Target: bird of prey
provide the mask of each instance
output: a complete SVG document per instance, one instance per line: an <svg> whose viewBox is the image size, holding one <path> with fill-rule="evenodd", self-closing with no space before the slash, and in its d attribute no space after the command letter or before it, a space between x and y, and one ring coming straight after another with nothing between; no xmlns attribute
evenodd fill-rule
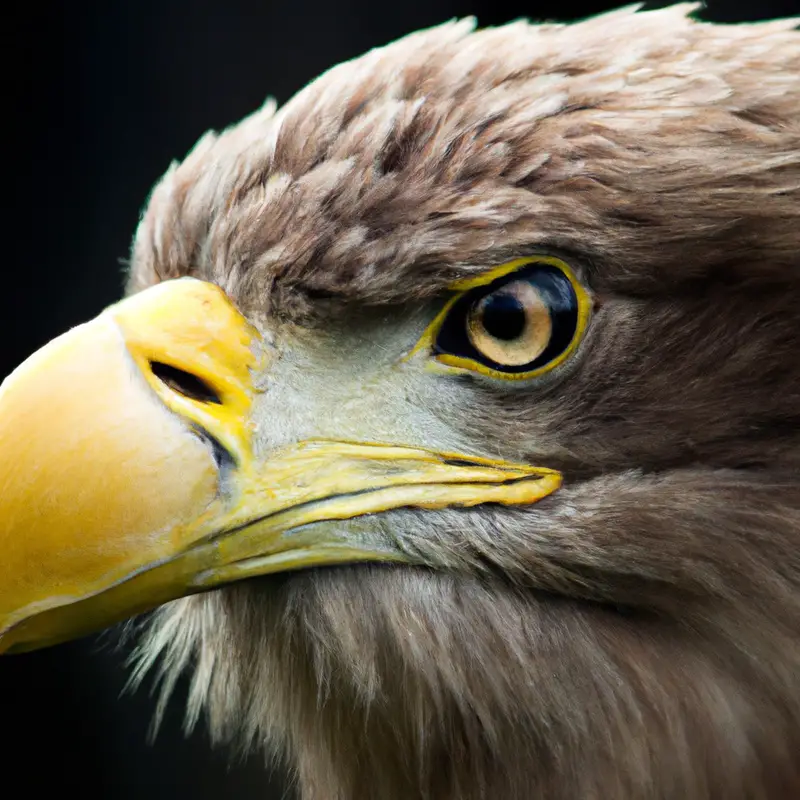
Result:
<svg viewBox="0 0 800 800"><path fill-rule="evenodd" d="M667 800L800 798L800 41L796 20L723 27L694 20L692 4L647 13L631 7L571 25L518 23L477 31L468 19L420 32L330 70L277 111L272 102L222 134L208 134L158 182L135 234L127 298L36 352L4 382L0 399L0 649L12 653L49 645L159 607L143 637L137 675L157 665L167 694L181 670L190 670L189 722L204 714L214 737L281 754L305 800Z"/></svg>

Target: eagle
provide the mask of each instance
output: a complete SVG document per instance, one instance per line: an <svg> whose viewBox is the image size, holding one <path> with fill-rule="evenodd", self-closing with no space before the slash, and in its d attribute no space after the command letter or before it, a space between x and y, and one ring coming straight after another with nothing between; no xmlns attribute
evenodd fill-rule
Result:
<svg viewBox="0 0 800 800"><path fill-rule="evenodd" d="M156 184L134 236L126 297L43 347L15 370L0 388L0 651L11 654L44 647L146 614L133 676L158 671L165 703L179 673L189 671L188 721L206 720L215 741L262 749L286 763L304 800L746 800L800 797L800 36L795 19L724 27L695 19L696 3L654 11L630 7L572 24L514 23L482 30L467 18L421 31L333 68L278 109L272 101L223 133L209 133Z"/></svg>

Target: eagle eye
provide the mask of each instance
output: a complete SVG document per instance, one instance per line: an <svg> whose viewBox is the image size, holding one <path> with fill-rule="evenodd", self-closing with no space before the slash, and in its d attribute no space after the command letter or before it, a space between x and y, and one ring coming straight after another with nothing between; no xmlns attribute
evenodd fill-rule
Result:
<svg viewBox="0 0 800 800"><path fill-rule="evenodd" d="M568 266L559 259L541 256L523 259L499 267L480 277L458 283L455 288L463 290L452 298L427 332L433 357L440 363L504 379L526 379L547 372L565 360L576 348L586 327L591 303L587 293Z"/></svg>

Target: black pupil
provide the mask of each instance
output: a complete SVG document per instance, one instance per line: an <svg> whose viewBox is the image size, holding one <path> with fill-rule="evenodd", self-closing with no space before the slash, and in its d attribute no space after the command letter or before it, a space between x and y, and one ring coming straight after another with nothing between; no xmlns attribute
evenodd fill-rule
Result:
<svg viewBox="0 0 800 800"><path fill-rule="evenodd" d="M519 338L525 329L526 317L525 309L517 298L506 292L498 292L483 299L481 311L481 322L486 332L491 336L500 340L509 341Z"/></svg>

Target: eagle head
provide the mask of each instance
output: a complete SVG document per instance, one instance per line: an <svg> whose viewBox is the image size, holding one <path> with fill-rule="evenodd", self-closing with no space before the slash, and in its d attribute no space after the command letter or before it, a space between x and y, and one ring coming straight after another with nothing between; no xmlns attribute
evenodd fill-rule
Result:
<svg viewBox="0 0 800 800"><path fill-rule="evenodd" d="M61 641L158 607L143 637L136 676L158 664L166 698L179 672L190 670L189 721L206 714L213 736L277 752L294 772L302 797L330 800L656 798L785 798L800 794L800 42L795 20L727 27L697 22L684 4L658 12L627 9L571 25L519 23L478 31L466 20L420 32L330 70L279 110L271 102L225 132L209 134L155 186L134 241L127 298L46 346L17 369L0 389L0 649L17 652Z"/></svg>

